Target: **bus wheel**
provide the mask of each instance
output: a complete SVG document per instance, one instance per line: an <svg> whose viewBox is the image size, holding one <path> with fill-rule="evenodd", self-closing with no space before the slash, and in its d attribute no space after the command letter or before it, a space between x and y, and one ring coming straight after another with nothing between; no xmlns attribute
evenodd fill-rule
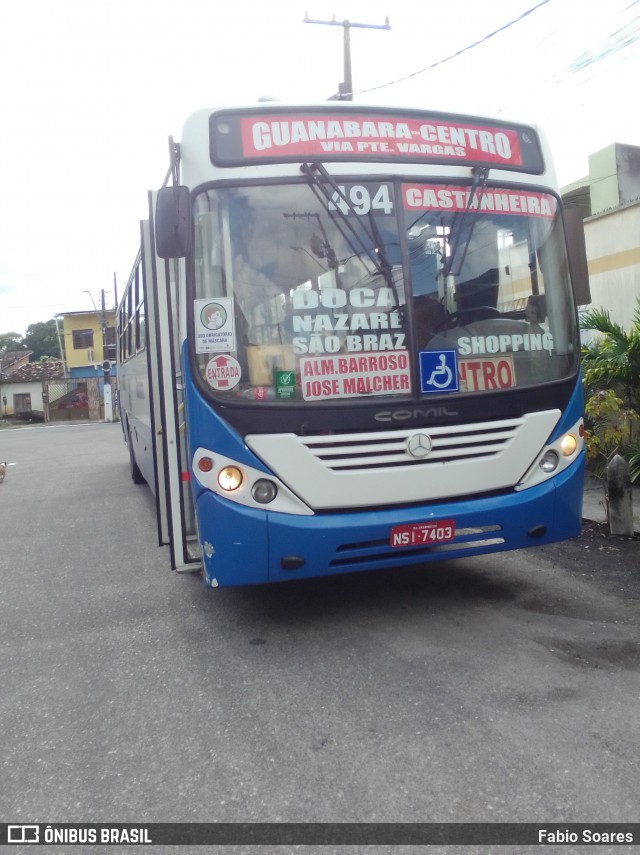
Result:
<svg viewBox="0 0 640 855"><path fill-rule="evenodd" d="M128 435L128 444L130 463L130 472L132 481L136 484L141 484L145 483L144 477L135 460L133 451L131 433L129 430Z"/></svg>

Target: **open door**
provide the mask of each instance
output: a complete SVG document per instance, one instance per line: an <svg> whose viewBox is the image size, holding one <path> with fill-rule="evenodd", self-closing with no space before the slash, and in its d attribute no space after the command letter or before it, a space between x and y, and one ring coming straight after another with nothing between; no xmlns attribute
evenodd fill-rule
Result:
<svg viewBox="0 0 640 855"><path fill-rule="evenodd" d="M145 296L151 417L155 471L155 488L159 543L170 547L172 569L179 571L194 571L200 569L201 561L190 483L184 415L184 401L182 375L179 354L179 297L178 265L183 262L162 260L156 255L153 222L156 193L149 193L149 220L142 223L142 258L145 286Z"/></svg>

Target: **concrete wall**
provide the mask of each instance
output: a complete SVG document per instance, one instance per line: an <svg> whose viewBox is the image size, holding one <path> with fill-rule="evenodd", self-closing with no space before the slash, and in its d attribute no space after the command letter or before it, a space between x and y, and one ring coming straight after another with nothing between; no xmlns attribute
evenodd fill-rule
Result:
<svg viewBox="0 0 640 855"><path fill-rule="evenodd" d="M630 328L640 297L640 200L623 207L590 217L584 221L590 283L592 299L591 308L603 308L609 311L611 318L626 330Z"/></svg>
<svg viewBox="0 0 640 855"><path fill-rule="evenodd" d="M615 143L589 156L589 177L592 214L596 214L640 200L640 147Z"/></svg>

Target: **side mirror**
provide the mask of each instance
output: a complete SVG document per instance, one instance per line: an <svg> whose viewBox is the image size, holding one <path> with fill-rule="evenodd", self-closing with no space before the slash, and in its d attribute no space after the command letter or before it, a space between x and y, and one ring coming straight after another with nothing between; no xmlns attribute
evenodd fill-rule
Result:
<svg viewBox="0 0 640 855"><path fill-rule="evenodd" d="M590 288L583 218L579 207L565 207L564 212L564 218L570 267L571 267L572 279L575 302L577 306L583 306L591 303Z"/></svg>
<svg viewBox="0 0 640 855"><path fill-rule="evenodd" d="M155 219L155 230L156 252L159 257L165 259L174 259L186 256L190 248L191 225L190 208L190 194L187 186L178 185L161 188L157 193Z"/></svg>

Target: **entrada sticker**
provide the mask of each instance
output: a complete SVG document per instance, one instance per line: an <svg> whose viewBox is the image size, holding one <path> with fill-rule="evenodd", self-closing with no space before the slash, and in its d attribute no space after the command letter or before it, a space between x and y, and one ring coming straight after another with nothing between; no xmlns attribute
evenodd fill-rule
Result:
<svg viewBox="0 0 640 855"><path fill-rule="evenodd" d="M457 351L452 350L444 351L425 351L419 353L420 363L421 391L425 393L432 393L458 391Z"/></svg>
<svg viewBox="0 0 640 855"><path fill-rule="evenodd" d="M213 389L221 391L229 390L235 387L240 382L241 376L241 370L240 365L235 358L227 354L221 354L211 359L207 365L205 371L206 380Z"/></svg>
<svg viewBox="0 0 640 855"><path fill-rule="evenodd" d="M196 353L219 352L227 352L235 350L235 336L233 318L233 301L229 298L218 298L214 299L199 299L194 301L196 348Z"/></svg>

